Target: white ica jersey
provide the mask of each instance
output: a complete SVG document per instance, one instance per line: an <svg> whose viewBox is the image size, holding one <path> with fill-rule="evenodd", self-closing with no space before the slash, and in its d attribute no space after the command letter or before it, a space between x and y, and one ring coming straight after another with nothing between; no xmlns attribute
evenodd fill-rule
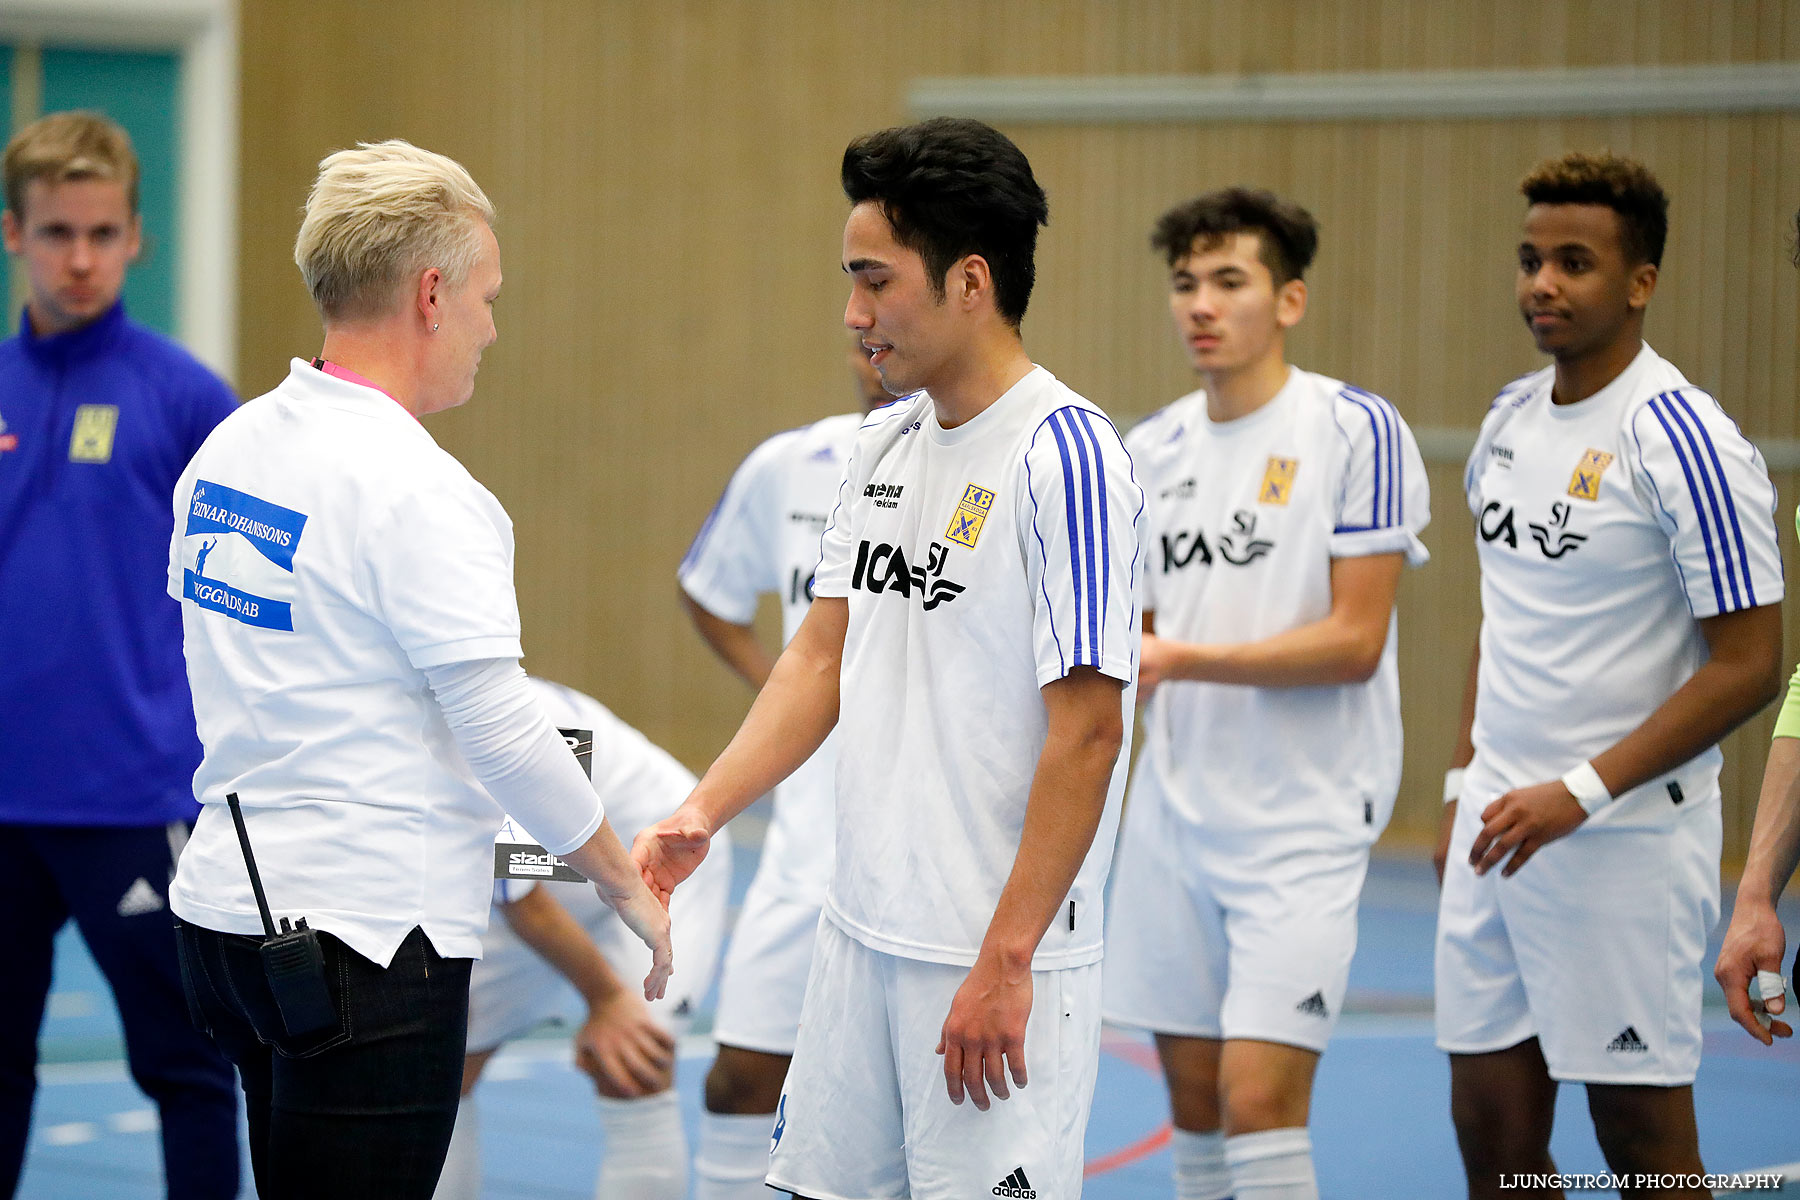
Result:
<svg viewBox="0 0 1800 1200"><path fill-rule="evenodd" d="M169 894L176 915L222 933L260 933L259 919L225 795L239 793L270 907L334 934L363 956L384 965L414 925L447 957L477 957L489 907L493 839L503 814L464 761L426 681L425 669L468 661L520 657L520 630L512 581L513 529L500 504L393 399L297 361L277 389L242 406L210 435L176 486L169 588L182 602L186 657L204 756L193 783L203 808ZM591 811L514 813L553 852L571 850L596 829L603 815L597 797Z"/></svg>
<svg viewBox="0 0 1800 1200"><path fill-rule="evenodd" d="M1157 635L1185 642L1224 644L1254 642L1324 618L1332 608L1332 559L1399 552L1414 566L1429 558L1417 535L1429 521L1428 480L1411 432L1391 403L1340 381L1293 368L1282 390L1260 410L1227 423L1209 420L1204 391L1191 393L1139 424L1126 439L1147 497L1145 600ZM1381 664L1367 682L1313 687L1265 687L1174 681L1161 684L1145 712L1146 743L1139 769L1182 818L1220 834L1298 832L1337 844L1373 842L1391 815L1402 765L1395 623L1391 616Z"/></svg>
<svg viewBox="0 0 1800 1200"><path fill-rule="evenodd" d="M1485 419L1464 479L1477 526L1483 612L1473 760L1464 783L1464 800L1482 804L1512 788L1554 779L1619 741L1692 676L1707 656L1696 620L1781 601L1783 577L1773 517L1775 494L1761 456L1716 403L1646 345L1620 377L1586 400L1560 407L1551 402L1553 367L1525 377L1502 391ZM1587 824L1656 825L1672 822L1681 798L1715 803L1720 753L1716 745L1673 772L1603 807Z"/></svg>
<svg viewBox="0 0 1800 1200"><path fill-rule="evenodd" d="M943 429L925 392L898 401L874 413L858 437L825 540L815 592L849 600L840 688L837 857L824 911L844 932L876 951L949 964L972 964L1018 850L1026 803L1048 724L1040 687L1086 665L1126 684L1119 703L1130 740L1138 630L1134 596L1143 499L1123 445L1104 413L1037 367L988 408L956 429ZM1101 957L1101 892L1111 856L1129 749L1127 744L1111 777L1103 818L1079 875L1035 954L1034 969L1082 965Z"/></svg>

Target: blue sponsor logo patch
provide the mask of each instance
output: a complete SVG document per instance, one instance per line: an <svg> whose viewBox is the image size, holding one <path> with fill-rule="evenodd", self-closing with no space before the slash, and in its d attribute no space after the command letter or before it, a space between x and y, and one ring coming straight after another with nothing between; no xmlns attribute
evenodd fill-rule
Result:
<svg viewBox="0 0 1800 1200"><path fill-rule="evenodd" d="M293 630L291 604L246 593L215 580L205 578L191 569L184 571L186 597L204 608L225 614L248 624L264 628L289 631Z"/></svg>
<svg viewBox="0 0 1800 1200"><path fill-rule="evenodd" d="M194 488L184 532L193 561L183 570L185 598L205 609L260 628L293 631L293 562L308 516L213 481L199 480Z"/></svg>
<svg viewBox="0 0 1800 1200"><path fill-rule="evenodd" d="M213 482L201 480L196 483L185 530L186 535L234 532L240 534L272 563L289 572L293 571L293 558L307 519L306 515Z"/></svg>

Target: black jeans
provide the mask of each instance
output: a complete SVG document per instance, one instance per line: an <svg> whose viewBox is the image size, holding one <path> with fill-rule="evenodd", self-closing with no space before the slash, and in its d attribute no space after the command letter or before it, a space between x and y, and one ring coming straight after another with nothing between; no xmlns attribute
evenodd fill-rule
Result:
<svg viewBox="0 0 1800 1200"><path fill-rule="evenodd" d="M259 937L225 934L177 921L181 964L193 1018L238 1066L245 1094L252 1166L262 1200L375 1197L385 1200L431 1200L456 1118L466 1040L471 959L442 959L416 926L384 970L327 933L320 934L329 990L340 1020L337 1025L297 1039L286 1035L258 954Z"/></svg>

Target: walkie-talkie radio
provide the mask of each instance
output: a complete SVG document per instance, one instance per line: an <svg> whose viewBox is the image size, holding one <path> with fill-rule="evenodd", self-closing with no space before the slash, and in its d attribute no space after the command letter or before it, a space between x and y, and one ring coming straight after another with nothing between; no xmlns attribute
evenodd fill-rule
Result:
<svg viewBox="0 0 1800 1200"><path fill-rule="evenodd" d="M300 1036L326 1028L339 1020L327 987L324 960L316 931L308 927L304 916L291 925L287 917L281 918L281 930L277 931L262 887L236 792L226 796L231 811L266 936L258 951L283 1025L290 1036Z"/></svg>

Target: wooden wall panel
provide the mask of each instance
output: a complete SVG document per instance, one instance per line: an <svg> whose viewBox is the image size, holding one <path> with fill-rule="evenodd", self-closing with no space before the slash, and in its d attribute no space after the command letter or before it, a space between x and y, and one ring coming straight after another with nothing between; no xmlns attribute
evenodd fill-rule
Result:
<svg viewBox="0 0 1800 1200"><path fill-rule="evenodd" d="M733 465L766 434L852 405L841 362L838 157L850 136L904 119L905 88L915 76L1291 72L1746 62L1800 58L1800 0L1646 0L1625 6L1610 0L1317 0L1247 6L1232 0L926 0L874 9L822 0L637 2L260 0L243 8L242 390L260 393L318 343L318 327L290 259L299 206L320 156L354 141L401 135L463 160L497 201L507 286L475 401L431 428L504 502L517 524L519 587L530 667L592 691L697 767L728 738L747 697L688 632L675 601L674 566ZM1022 126L1013 130L1052 196L1027 342L1036 357L1126 421L1193 386L1167 328L1162 273L1145 240L1156 214L1193 191L1239 181L1269 185L1308 205L1324 225L1310 316L1292 341L1295 360L1387 394L1417 426L1473 427L1498 384L1540 364L1512 306L1510 254L1522 209L1515 181L1537 158L1571 147L1611 147L1649 160L1674 196L1672 237L1649 331L1653 342L1761 437L1796 438L1796 272L1785 261L1792 211L1800 199L1800 115L1298 124ZM1434 465L1433 563L1403 586L1402 653L1408 726L1407 779L1394 837L1427 837L1476 613L1473 555L1455 464ZM1742 850L1768 718L1735 740L1727 777L1729 848ZM1799 480L1783 477L1783 512L1791 512Z"/></svg>

